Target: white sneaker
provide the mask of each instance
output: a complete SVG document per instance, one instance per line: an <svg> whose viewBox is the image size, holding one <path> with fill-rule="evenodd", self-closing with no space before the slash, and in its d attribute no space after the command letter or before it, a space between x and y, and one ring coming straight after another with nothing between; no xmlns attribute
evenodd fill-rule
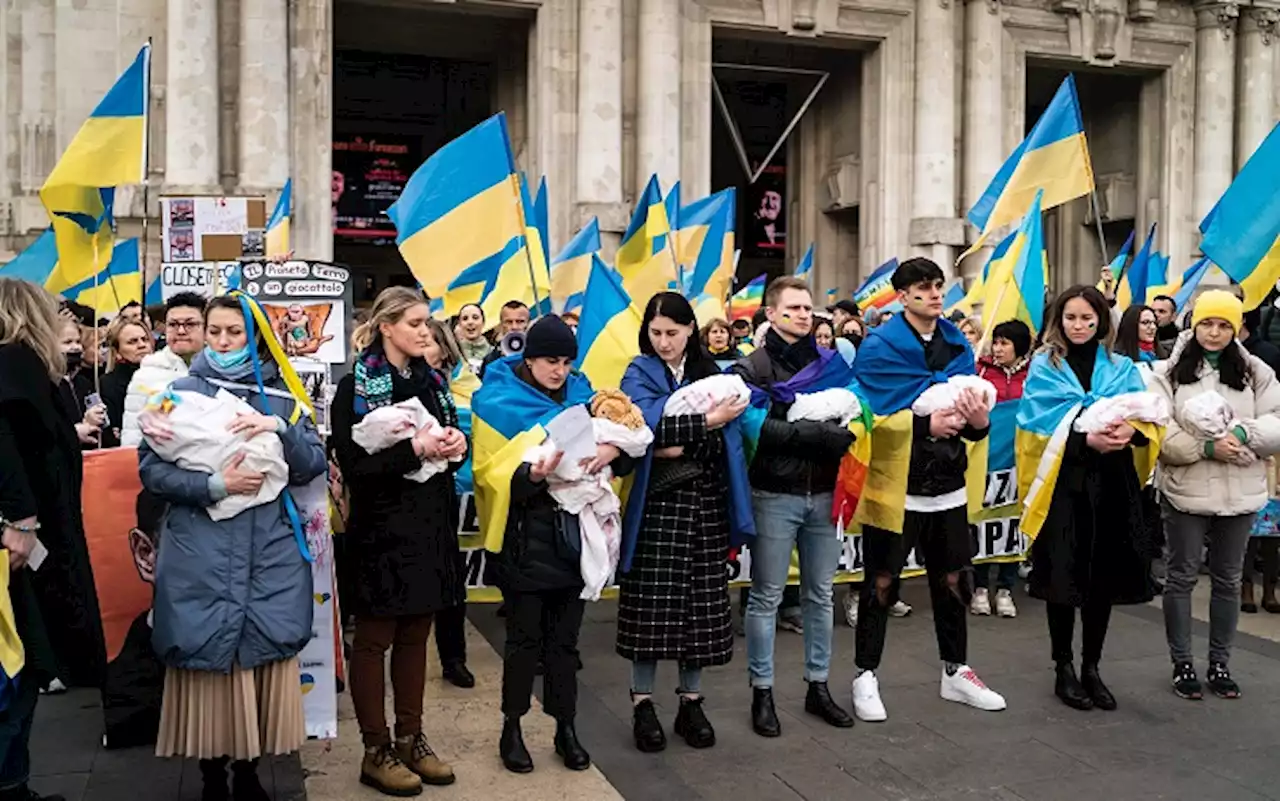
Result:
<svg viewBox="0 0 1280 801"><path fill-rule="evenodd" d="M984 588L979 588L975 590L970 606L970 613L974 615L987 616L991 615L991 605L988 590Z"/></svg>
<svg viewBox="0 0 1280 801"><path fill-rule="evenodd" d="M889 611L891 616L899 618L905 617L911 614L913 607L903 601L899 600L891 607Z"/></svg>
<svg viewBox="0 0 1280 801"><path fill-rule="evenodd" d="M1011 592L1006 589L1001 589L997 591L995 609L998 616L1004 618L1015 618L1017 615L1017 609L1014 603Z"/></svg>
<svg viewBox="0 0 1280 801"><path fill-rule="evenodd" d="M1020 579L1024 580L1028 578L1032 570L1032 566L1030 562L1022 562L1018 568L1018 575Z"/></svg>
<svg viewBox="0 0 1280 801"><path fill-rule="evenodd" d="M858 615L859 594L854 592L845 592L842 602L847 625L851 628L857 628Z"/></svg>
<svg viewBox="0 0 1280 801"><path fill-rule="evenodd" d="M881 699L877 679L873 671L868 670L861 673L852 683L852 692L854 711L858 719L867 722L884 722L887 718L887 713Z"/></svg>
<svg viewBox="0 0 1280 801"><path fill-rule="evenodd" d="M960 665L954 675L947 675L944 665L941 682L940 693L942 699L964 704L985 711L1001 711L1006 709L1006 701L1001 695L989 689L968 665Z"/></svg>

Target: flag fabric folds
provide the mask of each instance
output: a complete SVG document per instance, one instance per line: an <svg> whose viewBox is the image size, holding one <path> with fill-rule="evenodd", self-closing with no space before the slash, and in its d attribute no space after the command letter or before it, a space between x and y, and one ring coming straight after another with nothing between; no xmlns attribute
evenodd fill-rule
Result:
<svg viewBox="0 0 1280 801"><path fill-rule="evenodd" d="M283 257L290 252L290 230L292 210L292 182L290 178L286 183L267 223L265 235L265 254L267 258Z"/></svg>
<svg viewBox="0 0 1280 801"><path fill-rule="evenodd" d="M1163 286L1153 288L1148 291L1148 297L1153 298L1158 295L1166 295L1173 298L1176 310L1180 312L1185 308L1205 276L1214 265L1207 257L1203 257L1193 264L1174 281Z"/></svg>
<svg viewBox="0 0 1280 801"><path fill-rule="evenodd" d="M990 233L1025 216L1038 192L1043 191L1042 208L1052 208L1094 191L1094 178L1074 78L1069 74L1031 131L999 170L983 194L968 213L967 218L980 232L978 239L961 258L979 249Z"/></svg>
<svg viewBox="0 0 1280 801"><path fill-rule="evenodd" d="M1028 212L1007 248L997 260L993 252L988 278L984 283L983 302L983 331L990 331L999 323L1014 319L1023 320L1035 334L1042 329L1047 268L1044 247L1040 201L1041 193L1037 193Z"/></svg>
<svg viewBox="0 0 1280 801"><path fill-rule="evenodd" d="M853 299L863 311L869 308L883 308L895 300L897 294L892 285L892 277L900 263L894 258L876 268L872 273L853 294Z"/></svg>
<svg viewBox="0 0 1280 801"><path fill-rule="evenodd" d="M456 366L450 379L449 387L453 398L458 417L458 428L471 442L473 430L471 405L474 395L481 385L479 378L464 362ZM473 453L469 451L463 462L458 465L454 475L455 487L460 496L473 492Z"/></svg>
<svg viewBox="0 0 1280 801"><path fill-rule="evenodd" d="M1155 235L1157 224L1152 223L1147 237L1123 276L1116 286L1116 306L1122 310L1134 304L1145 304L1148 287L1163 284L1165 280L1164 275L1159 272L1161 264L1160 256L1155 250ZM1158 276L1158 280L1151 279Z"/></svg>
<svg viewBox="0 0 1280 801"><path fill-rule="evenodd" d="M665 202L656 175L651 177L638 202L632 218L615 257L615 266L629 295L638 303L645 304L653 294L667 290L677 278L673 248L669 240L670 229Z"/></svg>
<svg viewBox="0 0 1280 801"><path fill-rule="evenodd" d="M794 277L810 280L810 273L812 272L814 264L814 245L812 242L798 263L794 273Z"/></svg>
<svg viewBox="0 0 1280 801"><path fill-rule="evenodd" d="M57 199L57 206L49 207L58 250L58 264L46 281L45 288L55 294L63 294L71 288L90 280L110 262L112 253L114 187L61 186L52 191L51 196Z"/></svg>
<svg viewBox="0 0 1280 801"><path fill-rule="evenodd" d="M735 226L736 190L729 187L681 208L677 226L673 226L678 262L685 267L685 297L696 298L704 294L719 299L722 305L732 286L735 264Z"/></svg>
<svg viewBox="0 0 1280 801"><path fill-rule="evenodd" d="M1200 224L1202 235L1201 249L1233 282L1245 289L1245 310L1257 307L1271 291L1280 277L1280 124L1277 124L1249 159L1221 198Z"/></svg>
<svg viewBox="0 0 1280 801"><path fill-rule="evenodd" d="M129 239L114 243L110 260L96 276L61 292L65 297L94 309L98 317L114 315L130 302L143 302L143 291L138 239Z"/></svg>
<svg viewBox="0 0 1280 801"><path fill-rule="evenodd" d="M964 300L966 295L962 280L957 279L953 281L944 294L943 301L944 314L949 314L954 310L960 307Z"/></svg>
<svg viewBox="0 0 1280 801"><path fill-rule="evenodd" d="M728 311L728 315L731 320L744 319L750 320L763 304L765 289L766 275L762 274L753 279L739 291L733 294Z"/></svg>
<svg viewBox="0 0 1280 801"><path fill-rule="evenodd" d="M11 278L26 281L44 286L58 264L58 255L53 228L49 227L36 240L13 259L0 267L0 278Z"/></svg>
<svg viewBox="0 0 1280 801"><path fill-rule="evenodd" d="M524 243L499 263L495 261L497 271L486 286L481 302L488 330L496 327L500 321L502 305L516 299L529 307L533 316L545 315L551 312L551 282L542 236L536 224L536 206L530 199L526 184L520 179L520 195L523 208L531 211L525 215Z"/></svg>
<svg viewBox="0 0 1280 801"><path fill-rule="evenodd" d="M578 354L575 366L599 388L617 388L629 363L639 352L639 339L642 315L633 304L617 273L607 267L598 255L593 255L591 269L577 330Z"/></svg>
<svg viewBox="0 0 1280 801"><path fill-rule="evenodd" d="M569 242L551 263L551 293L553 309L558 312L572 311L581 307L592 264L592 258L602 247L598 219L593 217Z"/></svg>

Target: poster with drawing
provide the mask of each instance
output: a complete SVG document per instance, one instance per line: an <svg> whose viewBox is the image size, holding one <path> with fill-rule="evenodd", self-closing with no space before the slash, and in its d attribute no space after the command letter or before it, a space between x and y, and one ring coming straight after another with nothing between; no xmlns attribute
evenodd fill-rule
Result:
<svg viewBox="0 0 1280 801"><path fill-rule="evenodd" d="M252 261L242 263L241 289L261 303L288 355L297 367L304 359L328 365L343 365L347 360L348 324L352 306L351 274L347 268L324 262L296 260L280 263Z"/></svg>

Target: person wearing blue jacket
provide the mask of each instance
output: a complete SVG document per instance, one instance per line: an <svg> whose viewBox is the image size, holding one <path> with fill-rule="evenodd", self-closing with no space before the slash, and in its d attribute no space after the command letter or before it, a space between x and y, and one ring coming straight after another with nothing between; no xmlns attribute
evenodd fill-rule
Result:
<svg viewBox="0 0 1280 801"><path fill-rule="evenodd" d="M171 505L163 526L155 577L153 648L167 668L156 754L200 759L205 801L228 798L226 766L232 759L232 796L237 801L259 801L269 798L257 778L257 760L263 755L295 752L305 738L298 654L312 637L313 609L310 555L287 487L275 501L247 509L231 519L214 522L206 509L230 495L256 495L264 478L233 459L216 475L183 468L162 459L148 444L171 436L161 415L148 412L139 417L145 439L138 449L143 488ZM193 361L188 377L175 381L171 389L214 396L222 389L246 401L257 413L240 415L228 430L249 437L270 431L280 435L291 487L304 486L327 472L327 458L317 430L307 415L296 415L296 404L262 341L263 333L246 310L251 301L223 295L210 301L204 312L206 347Z"/></svg>

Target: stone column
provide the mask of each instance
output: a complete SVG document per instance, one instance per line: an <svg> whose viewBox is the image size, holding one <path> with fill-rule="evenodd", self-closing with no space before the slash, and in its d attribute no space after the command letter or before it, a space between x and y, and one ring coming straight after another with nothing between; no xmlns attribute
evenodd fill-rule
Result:
<svg viewBox="0 0 1280 801"><path fill-rule="evenodd" d="M680 176L680 140L681 130L680 107L681 8L679 0L639 0L638 98L636 192L641 193L651 174L658 174L666 191Z"/></svg>
<svg viewBox="0 0 1280 801"><path fill-rule="evenodd" d="M1193 181L1194 189L1194 211L1197 221L1212 208L1233 179L1235 162L1232 154L1235 143L1233 123L1235 115L1236 32L1239 9L1235 3L1205 3L1196 5L1197 30L1196 39L1196 95L1194 144L1195 162Z"/></svg>
<svg viewBox="0 0 1280 801"><path fill-rule="evenodd" d="M28 192L37 192L56 162L57 155L55 121L57 99L55 91L56 74L55 25L54 0L31 0L21 11L18 39L21 43L19 122L18 158L21 189Z"/></svg>
<svg viewBox="0 0 1280 801"><path fill-rule="evenodd" d="M167 64L165 149L166 183L170 188L211 193L219 192L218 4L217 0L169 0L167 20Z"/></svg>
<svg viewBox="0 0 1280 801"><path fill-rule="evenodd" d="M543 0L538 12L532 41L534 47L531 57L530 82L536 81L530 94L535 100L531 138L535 148L529 180L535 183L543 175L551 188L549 199L549 251L552 257L577 229L571 222L572 196L554 189L561 186L575 188L574 169L577 151L577 127L580 106L574 100L579 83L577 30L580 1L576 0Z"/></svg>
<svg viewBox="0 0 1280 801"><path fill-rule="evenodd" d="M964 101L963 182L963 215L979 199L1007 156L1003 143L1003 38L1004 34L999 0L967 0L965 11ZM966 260L962 268L965 275L970 277L980 274L986 255L985 250Z"/></svg>
<svg viewBox="0 0 1280 801"><path fill-rule="evenodd" d="M1279 33L1280 13L1274 8L1256 6L1242 10L1239 26L1238 94L1237 124L1235 146L1236 169L1241 168L1274 126L1272 110L1276 88L1276 37Z"/></svg>
<svg viewBox="0 0 1280 801"><path fill-rule="evenodd" d="M294 183L294 214L291 229L292 245L299 257L326 260L333 256L333 222L331 192L332 164L332 93L333 79L332 56L332 0L294 0L291 90L293 100L292 141L292 176Z"/></svg>
<svg viewBox="0 0 1280 801"><path fill-rule="evenodd" d="M282 188L289 175L289 54L282 44L288 40L288 0L257 0L240 4L239 146L238 183L243 191Z"/></svg>
<svg viewBox="0 0 1280 801"><path fill-rule="evenodd" d="M956 219L957 188L956 123L956 62L955 51L957 13L950 0L918 0L916 5L915 100L912 213L910 242L916 253L933 259L949 273L956 254L952 247L958 235L962 243L963 231Z"/></svg>
<svg viewBox="0 0 1280 801"><path fill-rule="evenodd" d="M580 32L578 39L578 135L576 192L578 203L616 203L622 201L622 63L622 0L584 0L579 2Z"/></svg>

